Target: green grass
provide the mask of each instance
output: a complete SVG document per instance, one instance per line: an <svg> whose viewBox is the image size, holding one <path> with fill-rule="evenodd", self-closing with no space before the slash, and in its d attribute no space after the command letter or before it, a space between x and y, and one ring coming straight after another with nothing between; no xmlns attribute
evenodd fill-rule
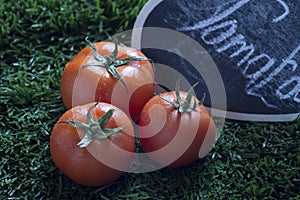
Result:
<svg viewBox="0 0 300 200"><path fill-rule="evenodd" d="M39 1L28 0L18 1L14 0L8 1L0 0L0 49L0 72L1 76L0 85L0 193L0 199L89 199L93 198L104 199L258 199L300 199L300 120L289 123L263 123L227 121L221 136L217 144L207 157L189 166L179 169L171 169L167 168L148 173L138 174L127 174L113 184L97 188L90 188L81 186L68 179L54 166L49 151L49 138L54 123L65 110L62 103L59 88L59 81L65 65L82 47L86 45L83 39L87 35L96 40L100 41L119 31L132 28L135 18L145 1L135 0L77 1L66 0L62 1L57 0Z"/></svg>

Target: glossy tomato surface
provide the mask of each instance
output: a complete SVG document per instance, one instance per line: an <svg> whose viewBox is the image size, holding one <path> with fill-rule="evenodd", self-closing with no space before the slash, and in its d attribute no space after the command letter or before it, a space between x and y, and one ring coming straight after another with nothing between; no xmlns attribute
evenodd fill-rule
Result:
<svg viewBox="0 0 300 200"><path fill-rule="evenodd" d="M149 100L143 109L141 115L139 122L139 130L138 130L141 143L144 150L149 156L151 158L162 166L167 166L176 168L190 164L203 157L209 152L214 144L216 135L216 130L215 125L206 108L202 105L198 107L192 112L179 112L178 109L163 99L177 103L175 92L167 92L162 94L155 96ZM180 92L180 96L183 102L187 95L187 92Z"/></svg>
<svg viewBox="0 0 300 200"><path fill-rule="evenodd" d="M110 103L122 109L126 113L130 115L135 122L138 118L141 110L147 101L153 96L154 88L154 74L152 66L149 61L136 61L125 64L116 68L118 73L127 85L128 91L126 89L120 82L107 71L105 67L91 66L79 69L84 64L95 62L97 61L90 47L88 45L78 53L66 66L62 75L60 88L62 97L64 104L68 109L75 106L97 101ZM122 46L118 46L118 53L116 59L119 60L135 56L146 57L138 50L133 48ZM103 56L108 56L115 50L115 44L110 42L96 42L94 45L98 53Z"/></svg>
<svg viewBox="0 0 300 200"><path fill-rule="evenodd" d="M96 139L86 147L82 148L77 146L77 144L81 139L85 133L79 128L60 122L69 121L85 123L88 110L94 103L84 105L75 107L65 112L54 126L50 139L50 152L55 164L67 177L80 184L87 186L101 186L113 182L123 175L130 165L135 147L134 130L130 120L123 111L112 105L105 103L99 103L91 112L95 120L99 119L102 116L110 109L114 109L115 110L112 116L105 126L107 128L124 127L123 130L105 139Z"/></svg>

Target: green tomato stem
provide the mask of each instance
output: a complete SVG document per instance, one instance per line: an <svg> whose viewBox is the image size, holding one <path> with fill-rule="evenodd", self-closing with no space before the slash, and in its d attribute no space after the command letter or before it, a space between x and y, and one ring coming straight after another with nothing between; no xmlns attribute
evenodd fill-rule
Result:
<svg viewBox="0 0 300 200"><path fill-rule="evenodd" d="M171 101L161 97L160 98L169 103L178 109L178 111L182 113L185 112L190 112L194 111L197 107L199 107L203 104L205 96L205 94L204 93L203 97L199 103L196 102L196 97L193 98L194 89L198 84L198 82L196 83L190 88L184 101L182 101L180 94L180 90L179 81L177 81L175 88L176 102ZM192 104L192 99L194 99L193 103Z"/></svg>
<svg viewBox="0 0 300 200"><path fill-rule="evenodd" d="M109 137L119 132L124 129L122 127L112 128L113 129L108 128L104 128L104 127L108 122L111 118L115 110L113 109L108 110L105 114L96 121L94 119L91 113L92 110L97 106L98 102L92 106L88 109L88 111L86 119L86 123L77 122L71 121L63 121L59 122L62 123L77 127L84 131L85 133L84 137L81 140L77 145L77 146L81 148L86 147L96 139L104 139Z"/></svg>
<svg viewBox="0 0 300 200"><path fill-rule="evenodd" d="M122 83L126 89L126 90L128 94L128 88L125 82L119 74L116 69L117 67L128 64L128 63L136 61L150 61L152 60L144 57L137 56L133 56L131 57L118 60L117 61L118 50L118 46L117 41L114 42L115 46L115 48L113 52L108 56L103 56L98 53L93 43L86 37L85 39L88 45L91 49L93 53L93 54L97 61L95 62L89 62L79 67L78 72L77 70L76 76L78 76L79 72L84 68L91 66L105 67L107 70L111 75Z"/></svg>

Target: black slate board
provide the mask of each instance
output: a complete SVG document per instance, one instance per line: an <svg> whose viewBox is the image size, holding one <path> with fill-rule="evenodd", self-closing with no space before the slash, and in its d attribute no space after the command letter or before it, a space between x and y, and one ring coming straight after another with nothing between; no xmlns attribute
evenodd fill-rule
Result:
<svg viewBox="0 0 300 200"><path fill-rule="evenodd" d="M211 57L220 72L225 88L227 117L235 119L265 121L289 121L295 119L300 113L300 10L299 1L291 0L254 1L248 0L207 0L203 1L193 0L181 0L177 1L169 0L160 1L156 0L150 0L141 12L136 22L134 32L136 28L156 27L167 28L184 34L197 41ZM199 74L188 61L172 52L151 48L143 49L144 43L161 42L166 39L158 35L154 36L140 30L132 38L134 45L138 45L148 57L159 63L173 67L186 77L190 83L200 82L200 89L195 92L200 96L205 92L207 97L205 103L209 107L222 110L225 108L211 103L211 91L207 86L207 80L203 80L203 74ZM167 38L175 47L179 45L180 41L173 40L171 35ZM210 66L205 66L208 70Z"/></svg>

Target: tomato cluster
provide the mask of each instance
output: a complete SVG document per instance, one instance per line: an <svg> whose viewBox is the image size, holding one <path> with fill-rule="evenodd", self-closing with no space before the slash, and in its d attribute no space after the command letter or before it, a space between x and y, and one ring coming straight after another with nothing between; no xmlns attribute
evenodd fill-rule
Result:
<svg viewBox="0 0 300 200"><path fill-rule="evenodd" d="M118 45L112 42L102 42L92 43L86 38L88 46L81 50L65 67L61 80L61 93L64 104L68 110L63 114L54 126L50 139L50 152L55 164L64 174L77 183L88 186L99 186L110 183L121 177L130 166L135 150L135 134L132 122L137 122L138 137L145 153L159 165L172 167L180 167L193 163L198 159L207 155L214 143L216 129L213 121L203 104L193 94L195 84L188 92L180 91L178 82L174 91L159 94L154 96L154 83L155 79L151 61L137 49Z"/></svg>

